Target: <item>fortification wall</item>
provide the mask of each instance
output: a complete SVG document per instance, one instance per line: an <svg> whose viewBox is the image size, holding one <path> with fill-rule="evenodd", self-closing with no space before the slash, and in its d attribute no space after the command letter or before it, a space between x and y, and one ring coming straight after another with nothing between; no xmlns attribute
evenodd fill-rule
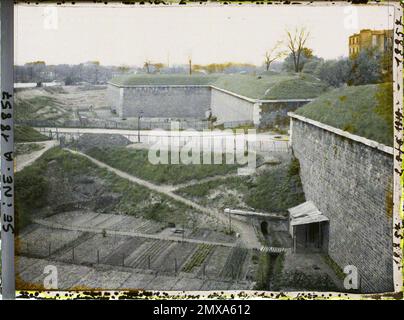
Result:
<svg viewBox="0 0 404 320"><path fill-rule="evenodd" d="M232 93L225 90L214 87L212 87L211 92L211 103L210 103L212 115L216 117L218 123L225 123L225 122L237 124L238 123L242 124L249 122L254 122L254 114L255 110L258 106L257 104L254 108L255 100Z"/></svg>
<svg viewBox="0 0 404 320"><path fill-rule="evenodd" d="M353 265L357 267L361 281L360 286L362 292L384 292L393 290L392 237L392 216L393 206L392 202L393 174L393 149L376 142L350 134L341 130L290 113L291 119L291 141L294 154L300 162L300 173L304 191L307 200L312 200L322 213L329 217L329 255L342 268L348 265Z"/></svg>
<svg viewBox="0 0 404 320"><path fill-rule="evenodd" d="M262 102L260 108L260 119L259 126L262 128L271 128L276 126L281 127L289 127L289 118L287 114L289 112L293 112L298 108L313 100L311 99L306 99L296 100L290 99L288 100L281 100L275 101Z"/></svg>
<svg viewBox="0 0 404 320"><path fill-rule="evenodd" d="M142 117L162 117L185 118L196 118L203 119L210 106L210 86L193 86L189 85L185 86L171 86L154 85L152 86L138 86L122 87L123 92L122 103L121 107L115 102L118 115L123 118L128 117L135 117L139 115L142 110ZM111 100L112 105L115 103ZM116 91L114 95L116 96Z"/></svg>

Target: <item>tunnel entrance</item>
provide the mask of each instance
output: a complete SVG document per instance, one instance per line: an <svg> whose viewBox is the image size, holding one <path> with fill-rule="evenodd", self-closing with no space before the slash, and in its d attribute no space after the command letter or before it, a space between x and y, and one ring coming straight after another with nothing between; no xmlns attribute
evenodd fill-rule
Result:
<svg viewBox="0 0 404 320"><path fill-rule="evenodd" d="M265 221L264 220L261 224L261 231L264 236L267 236L268 234L268 223Z"/></svg>

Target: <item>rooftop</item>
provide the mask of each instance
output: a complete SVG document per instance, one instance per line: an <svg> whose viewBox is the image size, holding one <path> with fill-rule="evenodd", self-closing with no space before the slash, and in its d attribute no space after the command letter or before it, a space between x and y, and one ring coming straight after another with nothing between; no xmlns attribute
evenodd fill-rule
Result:
<svg viewBox="0 0 404 320"><path fill-rule="evenodd" d="M295 113L310 119L315 120L350 133L381 143L387 146L393 146L393 112L392 85L388 83L376 85L377 84L338 88L324 94L307 104L296 110Z"/></svg>
<svg viewBox="0 0 404 320"><path fill-rule="evenodd" d="M151 74L147 75L143 74L139 74L115 77L109 82L118 86L163 85L209 85L232 92L245 97L252 99L274 100L279 99L307 99L314 98L327 91L327 86L316 78L308 75L299 75L283 73L275 73L271 74L256 75L246 74L223 74L201 75L193 75L175 74L171 75Z"/></svg>

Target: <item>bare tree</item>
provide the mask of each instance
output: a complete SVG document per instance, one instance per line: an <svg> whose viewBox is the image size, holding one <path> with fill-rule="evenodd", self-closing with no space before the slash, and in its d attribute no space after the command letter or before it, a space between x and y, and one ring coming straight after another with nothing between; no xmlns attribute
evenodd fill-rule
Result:
<svg viewBox="0 0 404 320"><path fill-rule="evenodd" d="M147 73L149 74L150 72L150 66L151 64L149 60L146 60L144 63L144 68L145 68Z"/></svg>
<svg viewBox="0 0 404 320"><path fill-rule="evenodd" d="M189 71L189 75L192 75L192 57L190 56L188 57Z"/></svg>
<svg viewBox="0 0 404 320"><path fill-rule="evenodd" d="M285 31L287 32L288 43L287 45L290 52L292 54L295 72L299 72L301 71L300 60L302 54L305 47L306 42L310 34L304 27L300 28L296 28L293 34L289 31Z"/></svg>
<svg viewBox="0 0 404 320"><path fill-rule="evenodd" d="M266 66L266 71L268 71L270 67L271 63L285 55L287 53L284 51L280 51L280 48L282 44L282 41L278 41L270 50L266 51L265 55L265 59L264 62Z"/></svg>

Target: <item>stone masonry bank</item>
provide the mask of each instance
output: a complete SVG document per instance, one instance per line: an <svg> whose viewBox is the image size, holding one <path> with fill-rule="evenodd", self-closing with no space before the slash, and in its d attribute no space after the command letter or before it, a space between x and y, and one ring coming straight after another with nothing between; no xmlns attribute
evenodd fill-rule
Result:
<svg viewBox="0 0 404 320"><path fill-rule="evenodd" d="M291 119L291 143L294 154L300 163L300 174L306 199L313 201L319 210L329 218L329 233L328 254L342 269L349 264L357 267L360 278L360 291L365 293L393 291L392 231L393 198L392 194L393 182L393 149L372 141L297 115L290 113Z"/></svg>

